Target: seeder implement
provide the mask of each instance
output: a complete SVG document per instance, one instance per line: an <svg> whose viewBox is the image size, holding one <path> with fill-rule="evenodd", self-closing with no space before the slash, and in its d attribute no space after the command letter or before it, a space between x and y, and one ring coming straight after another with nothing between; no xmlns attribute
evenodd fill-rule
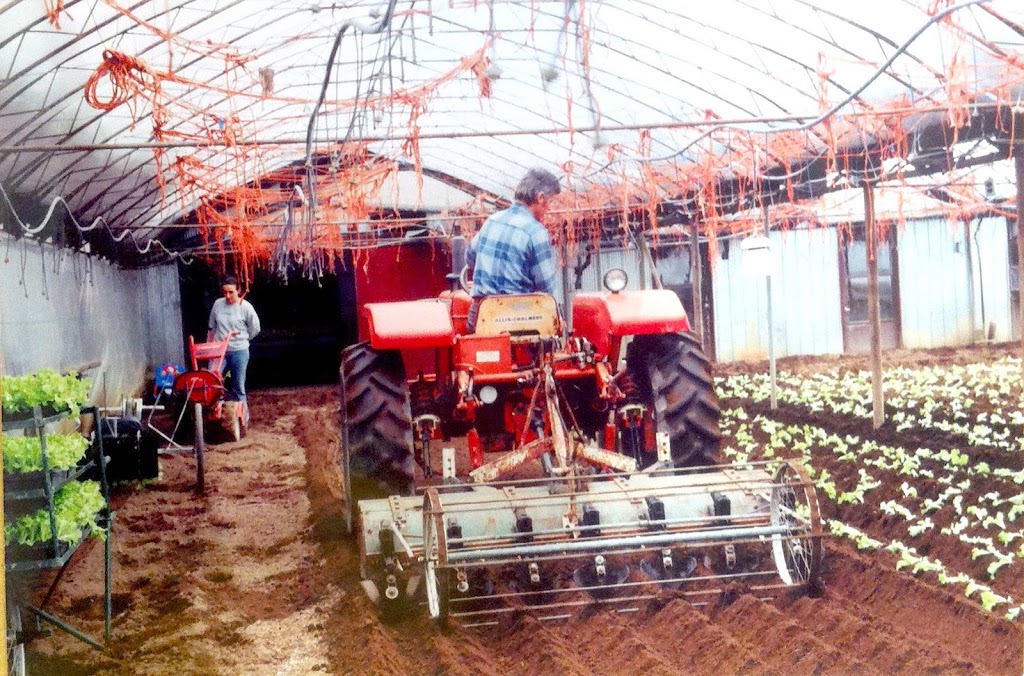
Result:
<svg viewBox="0 0 1024 676"><path fill-rule="evenodd" d="M575 294L571 302L572 330L562 324L554 298L544 294L490 296L479 301L475 331L465 331L470 295L455 291L435 300L366 304L367 341L345 349L342 360L341 454L351 519L360 544L362 584L387 615L402 614L424 598L431 617L473 625L499 622L503 616L528 611L540 618L566 617L578 606L596 604L627 612L646 599L670 593L703 605L740 588L762 596L817 585L822 527L813 486L799 465L786 461L729 466L720 464L720 411L709 366L677 296L666 289L629 291L621 269L606 274L606 294ZM439 473L434 443L462 437L465 451L457 458L454 448L442 448Z"/></svg>
<svg viewBox="0 0 1024 676"><path fill-rule="evenodd" d="M422 583L431 617L442 621L452 617L471 625L498 622L501 616L528 609L543 620L565 616L578 606L597 603L625 610L668 589L696 603L713 602L722 591L740 584L761 597L816 584L820 559L820 518L812 484L797 463L750 463L741 468L721 466L684 471L678 469L507 482L500 485L453 485L427 488L423 495L359 502L364 583L384 606L405 604Z"/></svg>

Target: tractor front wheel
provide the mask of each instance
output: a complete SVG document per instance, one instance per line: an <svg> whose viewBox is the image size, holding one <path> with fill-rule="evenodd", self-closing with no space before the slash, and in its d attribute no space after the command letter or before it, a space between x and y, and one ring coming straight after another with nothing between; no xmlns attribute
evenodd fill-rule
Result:
<svg viewBox="0 0 1024 676"><path fill-rule="evenodd" d="M719 450L721 437L719 426L720 411L708 360L695 336L691 333L673 333L669 334L636 336L629 345L626 356L627 366L636 384L640 400L653 412L656 431L669 433L672 459L676 467L687 467L713 465L721 462Z"/></svg>
<svg viewBox="0 0 1024 676"><path fill-rule="evenodd" d="M408 386L400 353L396 351L377 351L364 342L345 349L342 354L341 376L342 400L341 408L342 458L346 495L351 517L358 499L410 493L413 485L415 467Z"/></svg>

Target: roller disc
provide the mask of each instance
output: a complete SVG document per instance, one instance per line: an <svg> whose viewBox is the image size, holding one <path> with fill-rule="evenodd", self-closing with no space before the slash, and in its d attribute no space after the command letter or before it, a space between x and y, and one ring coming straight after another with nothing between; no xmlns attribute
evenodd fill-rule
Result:
<svg viewBox="0 0 1024 676"><path fill-rule="evenodd" d="M450 578L447 566L447 538L444 526L444 519L437 490L431 489L424 494L424 547L423 551L424 563L424 580L428 609L431 618L441 624L447 624L450 611Z"/></svg>
<svg viewBox="0 0 1024 676"><path fill-rule="evenodd" d="M793 461L787 461L779 467L775 475L771 498L770 512L772 525L786 528L786 534L772 535L772 554L780 577L786 585L817 585L819 581L821 553L820 537L821 531L820 515L813 485L803 468Z"/></svg>
<svg viewBox="0 0 1024 676"><path fill-rule="evenodd" d="M659 555L644 558L639 566L642 573L650 579L660 582L663 587L670 588L677 588L689 577L695 572L698 564L697 559L691 555L674 560L673 568L666 568L663 558Z"/></svg>
<svg viewBox="0 0 1024 676"><path fill-rule="evenodd" d="M615 566L610 564L605 564L605 571L603 575L598 574L594 565L581 566L573 571L573 579L578 586L585 589L590 596L599 600L607 599L613 596L619 591L616 587L623 584L629 577L630 569L628 565Z"/></svg>

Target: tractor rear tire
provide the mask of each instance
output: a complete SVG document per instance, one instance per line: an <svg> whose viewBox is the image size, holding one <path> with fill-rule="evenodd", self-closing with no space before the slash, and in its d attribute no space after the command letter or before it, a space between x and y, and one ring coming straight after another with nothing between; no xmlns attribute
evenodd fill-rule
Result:
<svg viewBox="0 0 1024 676"><path fill-rule="evenodd" d="M720 449L721 434L719 426L720 409L711 374L709 361L693 333L671 333L658 335L639 335L634 338L627 349L627 365L637 385L642 402L653 410L656 430L669 433L671 456L676 467L691 467L721 464Z"/></svg>
<svg viewBox="0 0 1024 676"><path fill-rule="evenodd" d="M364 342L343 350L341 368L343 469L349 507L354 510L358 499L412 493L415 467L408 385L400 353L396 351L377 351Z"/></svg>

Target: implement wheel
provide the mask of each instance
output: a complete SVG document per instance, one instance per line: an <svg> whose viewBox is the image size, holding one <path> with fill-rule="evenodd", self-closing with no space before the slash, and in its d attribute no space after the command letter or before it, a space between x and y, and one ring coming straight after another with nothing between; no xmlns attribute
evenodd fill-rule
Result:
<svg viewBox="0 0 1024 676"><path fill-rule="evenodd" d="M770 515L772 526L787 528L786 534L772 536L772 554L780 577L785 584L792 586L801 585L813 588L820 586L821 538L821 525L820 514L813 483L804 470L796 461L788 460L783 463L776 472L771 496Z"/></svg>
<svg viewBox="0 0 1024 676"><path fill-rule="evenodd" d="M424 494L424 528L424 578L429 616L442 627L447 626L450 610L450 572L447 568L447 536L439 496L436 489L431 488Z"/></svg>
<svg viewBox="0 0 1024 676"><path fill-rule="evenodd" d="M344 349L342 354L341 377L342 398L341 421L342 468L346 494L350 533L357 503L360 499L410 493L413 487L415 467L408 385L399 351L376 351L364 342Z"/></svg>
<svg viewBox="0 0 1024 676"><path fill-rule="evenodd" d="M672 459L676 467L687 467L720 464L721 460L719 450L721 435L719 427L720 409L711 374L709 362L693 333L671 333L669 334L636 336L626 350L627 367L636 382L641 401L653 411L657 431L669 433Z"/></svg>
<svg viewBox="0 0 1024 676"><path fill-rule="evenodd" d="M204 420L203 405L197 402L193 404L194 442L194 448L196 459L196 470L197 476L196 491L202 494L205 490L205 456L206 444L204 430Z"/></svg>

